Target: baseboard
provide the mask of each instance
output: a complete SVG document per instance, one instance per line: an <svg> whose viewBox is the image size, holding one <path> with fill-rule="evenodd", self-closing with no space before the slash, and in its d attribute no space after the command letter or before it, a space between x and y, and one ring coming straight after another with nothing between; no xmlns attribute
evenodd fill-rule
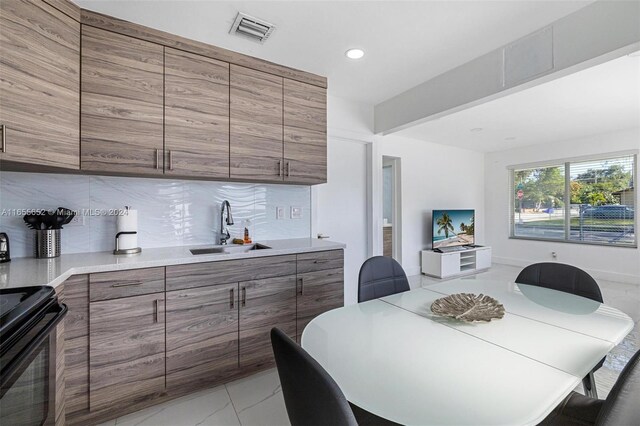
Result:
<svg viewBox="0 0 640 426"><path fill-rule="evenodd" d="M615 272L591 269L589 268L581 268L583 269L597 280L611 281L620 283L640 285L640 280L637 276L630 274L626 274ZM499 257L493 256L492 260L494 264L500 264L519 267L525 267L533 262L521 259L513 258Z"/></svg>
<svg viewBox="0 0 640 426"><path fill-rule="evenodd" d="M407 276L421 275L421 268L418 264L418 266L413 266L403 267Z"/></svg>

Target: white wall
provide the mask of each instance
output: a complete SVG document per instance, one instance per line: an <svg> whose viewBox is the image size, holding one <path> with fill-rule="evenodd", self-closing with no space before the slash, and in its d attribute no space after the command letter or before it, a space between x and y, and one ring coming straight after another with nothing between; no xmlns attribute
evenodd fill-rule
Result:
<svg viewBox="0 0 640 426"><path fill-rule="evenodd" d="M640 130L630 130L585 138L527 147L487 154L485 158L485 207L486 243L493 248L494 262L509 264L520 266L540 261L552 261L551 252L556 251L558 262L568 263L585 269L596 278L640 284L640 250L632 248L592 246L555 242L543 242L509 239L509 197L508 166L550 160L593 155L640 149Z"/></svg>
<svg viewBox="0 0 640 426"><path fill-rule="evenodd" d="M312 234L323 233L330 236L332 241L346 243L345 256L345 304L357 303L357 280L360 267L368 257L367 204L367 174L369 170L367 147L372 141L373 113L372 106L352 102L339 98L328 96L328 183L312 187L312 207L313 211Z"/></svg>
<svg viewBox="0 0 640 426"><path fill-rule="evenodd" d="M420 274L420 250L430 248L432 239L431 211L435 209L458 209L467 208L476 210L476 243L485 244L484 218L484 154L468 150L391 135L376 137L378 155L399 157L401 162L402 242L402 265L408 275ZM381 216L381 206L379 206L379 213L376 217ZM381 218L378 227L382 226Z"/></svg>

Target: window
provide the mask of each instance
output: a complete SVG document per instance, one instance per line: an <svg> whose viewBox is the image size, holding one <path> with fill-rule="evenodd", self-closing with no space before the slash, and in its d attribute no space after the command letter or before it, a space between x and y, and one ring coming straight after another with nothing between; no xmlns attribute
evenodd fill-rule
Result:
<svg viewBox="0 0 640 426"><path fill-rule="evenodd" d="M510 167L511 195L511 238L518 238L633 247L637 247L636 229L636 193L634 184L636 177L637 155L622 155L608 158L573 161L560 161L539 167Z"/></svg>

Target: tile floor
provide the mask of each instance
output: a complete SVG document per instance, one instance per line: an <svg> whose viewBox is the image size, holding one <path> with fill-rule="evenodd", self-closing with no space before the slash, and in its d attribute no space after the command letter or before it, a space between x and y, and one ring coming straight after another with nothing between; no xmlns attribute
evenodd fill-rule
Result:
<svg viewBox="0 0 640 426"><path fill-rule="evenodd" d="M225 385L203 391L140 411L105 423L105 426L121 425L134 426L184 426L217 425L221 426L242 425L284 426L289 424L276 370L269 370ZM606 303L623 311L632 317L636 326L623 342L612 351L602 369L596 372L596 382L600 398L605 398L620 372L632 354L640 348L640 289L637 285L599 281ZM521 268L495 264L490 270L468 279L476 278L514 280ZM442 281L422 276L412 276L410 280L411 288L425 286ZM576 391L582 391L580 386Z"/></svg>

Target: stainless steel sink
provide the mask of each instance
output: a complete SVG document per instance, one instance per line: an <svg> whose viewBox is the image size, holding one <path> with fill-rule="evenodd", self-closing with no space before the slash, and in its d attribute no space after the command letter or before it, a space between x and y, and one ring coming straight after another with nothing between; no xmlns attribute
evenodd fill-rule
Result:
<svg viewBox="0 0 640 426"><path fill-rule="evenodd" d="M234 245L223 245L201 248L194 249L190 249L190 252L194 255L219 254L231 254L244 253L256 250L270 249L270 247L260 244L254 243L256 244Z"/></svg>

